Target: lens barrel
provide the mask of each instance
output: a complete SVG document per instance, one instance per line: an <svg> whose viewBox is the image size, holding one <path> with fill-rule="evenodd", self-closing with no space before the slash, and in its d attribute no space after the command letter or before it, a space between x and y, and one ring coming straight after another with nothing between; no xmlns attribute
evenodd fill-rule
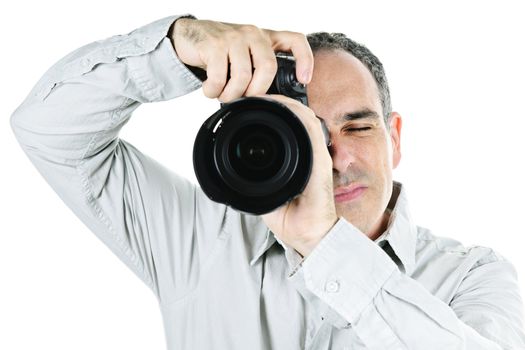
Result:
<svg viewBox="0 0 525 350"><path fill-rule="evenodd" d="M307 132L303 124L293 112L284 105L274 100L260 97L247 97L225 104L202 125L194 142L193 160L196 177L206 195L212 200L230 205L234 209L253 214L260 215L271 211L290 200L303 191L308 182L312 166L312 146Z"/></svg>
<svg viewBox="0 0 525 350"><path fill-rule="evenodd" d="M270 212L299 195L307 185L313 165L313 155L311 142L306 129L298 117L285 105L273 99L261 97L244 97L229 103L222 103L221 108L204 122L198 133L194 144L193 155L194 168L198 182L206 195L212 200L228 205L237 210L252 214L258 215ZM294 99L308 106L306 87L298 81L295 72L295 59L289 53L276 53L278 67L276 75L267 93L284 95ZM201 81L206 79L206 72L198 68L189 67ZM329 133L322 119L320 119L327 146L330 146Z"/></svg>

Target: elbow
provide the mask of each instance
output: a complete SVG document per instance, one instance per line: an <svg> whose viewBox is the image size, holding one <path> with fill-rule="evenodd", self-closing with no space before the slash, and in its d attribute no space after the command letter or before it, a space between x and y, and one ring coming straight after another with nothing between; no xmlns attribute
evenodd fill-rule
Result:
<svg viewBox="0 0 525 350"><path fill-rule="evenodd" d="M20 105L11 115L9 121L10 119L10 126L12 131L16 138L20 141L20 136L22 128L20 122L22 113Z"/></svg>
<svg viewBox="0 0 525 350"><path fill-rule="evenodd" d="M22 149L26 152L28 147L31 148L30 146L35 143L35 139L38 138L33 124L31 116L35 113L24 103L23 103L14 110L9 119L12 132Z"/></svg>

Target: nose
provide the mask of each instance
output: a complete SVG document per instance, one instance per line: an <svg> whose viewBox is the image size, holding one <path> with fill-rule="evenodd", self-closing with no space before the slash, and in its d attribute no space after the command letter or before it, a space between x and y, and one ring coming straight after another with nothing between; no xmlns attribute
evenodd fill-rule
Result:
<svg viewBox="0 0 525 350"><path fill-rule="evenodd" d="M341 173L345 173L351 165L355 162L355 158L350 147L341 142L342 141L335 137L331 137L331 144L329 147L329 151L332 158L333 170Z"/></svg>

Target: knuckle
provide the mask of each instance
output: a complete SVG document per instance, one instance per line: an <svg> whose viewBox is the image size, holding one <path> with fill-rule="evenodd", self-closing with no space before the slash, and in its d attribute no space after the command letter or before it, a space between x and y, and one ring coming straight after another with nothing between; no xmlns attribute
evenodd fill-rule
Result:
<svg viewBox="0 0 525 350"><path fill-rule="evenodd" d="M223 92L219 94L218 99L222 102L227 102L228 100L228 95L227 93L223 91Z"/></svg>
<svg viewBox="0 0 525 350"><path fill-rule="evenodd" d="M290 35L291 35L297 39L304 39L306 38L304 34L299 32L291 31L290 30Z"/></svg>
<svg viewBox="0 0 525 350"><path fill-rule="evenodd" d="M301 34L301 33L293 31L285 31L285 33L289 36L296 38L298 38Z"/></svg>
<svg viewBox="0 0 525 350"><path fill-rule="evenodd" d="M223 79L211 77L208 77L207 81L206 79L206 84L211 88L215 89L219 89L223 87L225 83L225 82Z"/></svg>
<svg viewBox="0 0 525 350"><path fill-rule="evenodd" d="M229 27L224 30L215 34L217 39L221 42L221 44L227 47L233 42L235 42L239 40L243 36L238 27Z"/></svg>
<svg viewBox="0 0 525 350"><path fill-rule="evenodd" d="M300 114L304 123L305 123L309 130L313 130L319 127L321 127L320 121L312 110L306 107L302 104L299 102L294 100L293 103L294 110L296 111L299 116Z"/></svg>
<svg viewBox="0 0 525 350"><path fill-rule="evenodd" d="M302 45L304 44L308 44L308 41L306 36L304 33L289 31L288 34L294 42L299 43Z"/></svg>
<svg viewBox="0 0 525 350"><path fill-rule="evenodd" d="M307 120L305 123L307 127L308 132L313 135L315 135L320 127L320 125L315 123L315 122Z"/></svg>
<svg viewBox="0 0 525 350"><path fill-rule="evenodd" d="M249 34L257 34L261 31L260 30L257 26L249 24L248 24L241 26L240 29L243 32Z"/></svg>
<svg viewBox="0 0 525 350"><path fill-rule="evenodd" d="M207 91L206 89L203 90L205 97L206 97L211 99L216 97L217 95L211 91Z"/></svg>
<svg viewBox="0 0 525 350"><path fill-rule="evenodd" d="M218 72L207 72L208 80L207 78L208 84L209 84L214 87L221 87L225 85L226 79L223 74L221 74Z"/></svg>
<svg viewBox="0 0 525 350"><path fill-rule="evenodd" d="M304 115L305 113L305 109L306 109L304 105L298 101L292 98L290 98L289 101L290 105L297 109L299 111Z"/></svg>
<svg viewBox="0 0 525 350"><path fill-rule="evenodd" d="M296 33L298 40L301 40L306 43L308 42L307 37L304 33Z"/></svg>
<svg viewBox="0 0 525 350"><path fill-rule="evenodd" d="M311 119L313 124L314 124L316 128L321 129L322 127L321 120L315 116L316 115L312 112L311 111L311 115L310 119Z"/></svg>
<svg viewBox="0 0 525 350"><path fill-rule="evenodd" d="M203 61L207 63L211 62L217 57L223 56L226 51L227 53L227 47L224 41L220 37L213 40L204 44L201 44L200 49L200 54Z"/></svg>
<svg viewBox="0 0 525 350"><path fill-rule="evenodd" d="M235 95L230 93L227 93L223 92L219 97L218 99L222 102L228 102L232 101L235 97Z"/></svg>
<svg viewBox="0 0 525 350"><path fill-rule="evenodd" d="M252 74L251 69L246 68L242 68L235 72L235 79L245 82L251 80Z"/></svg>
<svg viewBox="0 0 525 350"><path fill-rule="evenodd" d="M224 45L226 45L230 44L234 42L237 42L243 39L243 34L235 30L233 31L231 31L225 35L221 38L224 42Z"/></svg>
<svg viewBox="0 0 525 350"><path fill-rule="evenodd" d="M271 73L272 71L275 75L275 71L276 72L278 67L277 62L275 59L276 58L266 58L268 59L264 59L260 64L259 68L263 70Z"/></svg>
<svg viewBox="0 0 525 350"><path fill-rule="evenodd" d="M206 84L204 84L203 87L203 92L206 97L210 98L214 98L218 96L218 92L219 91L215 90L208 85Z"/></svg>
<svg viewBox="0 0 525 350"><path fill-rule="evenodd" d="M214 96L210 96L213 97L217 96L220 92L221 92L224 85L225 84L218 80L208 79L205 83L205 87L204 91L206 95L206 96L210 97L208 94Z"/></svg>
<svg viewBox="0 0 525 350"><path fill-rule="evenodd" d="M212 41L206 44L207 49L213 51L219 52L223 52L227 50L228 46L228 41L225 37L221 36L219 36Z"/></svg>

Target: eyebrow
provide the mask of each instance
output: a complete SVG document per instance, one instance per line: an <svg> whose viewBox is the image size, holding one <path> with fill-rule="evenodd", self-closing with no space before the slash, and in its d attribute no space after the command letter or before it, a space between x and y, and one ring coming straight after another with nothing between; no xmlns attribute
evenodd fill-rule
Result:
<svg viewBox="0 0 525 350"><path fill-rule="evenodd" d="M350 113L346 113L337 119L341 122L351 121L361 119L368 118L372 118L377 119L381 117L374 111L367 108Z"/></svg>

